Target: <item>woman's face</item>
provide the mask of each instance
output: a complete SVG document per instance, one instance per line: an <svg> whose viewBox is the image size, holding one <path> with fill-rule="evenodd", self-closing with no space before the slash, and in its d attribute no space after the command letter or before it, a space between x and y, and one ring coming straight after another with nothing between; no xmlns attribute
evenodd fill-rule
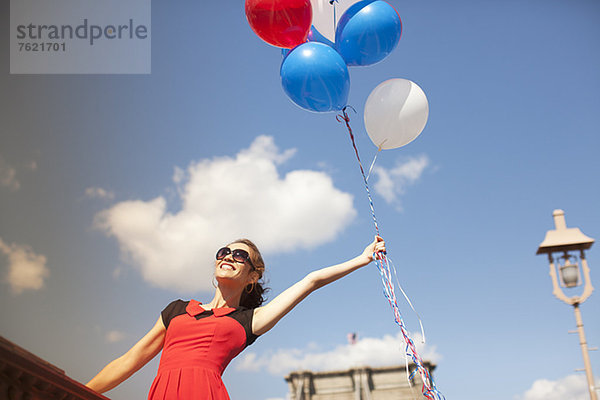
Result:
<svg viewBox="0 0 600 400"><path fill-rule="evenodd" d="M257 280L257 274L252 268L250 260L243 262L239 262L234 260L232 253L230 253L220 260L216 260L215 267L215 277L219 283L228 284L236 283L241 286L245 286ZM237 249L245 250L250 255L252 251L248 246L243 243L232 243L227 246L232 252Z"/></svg>

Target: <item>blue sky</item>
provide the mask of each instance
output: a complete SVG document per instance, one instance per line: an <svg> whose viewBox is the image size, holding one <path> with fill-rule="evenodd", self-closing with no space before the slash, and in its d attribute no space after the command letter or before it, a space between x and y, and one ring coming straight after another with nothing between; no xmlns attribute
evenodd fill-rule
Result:
<svg viewBox="0 0 600 400"><path fill-rule="evenodd" d="M312 270L354 257L374 236L365 190L347 133L333 113L315 114L300 109L287 99L279 83L280 51L262 42L248 27L242 2L152 2L152 73L148 75L10 75L7 47L2 53L0 163L0 266L3 279L0 295L1 335L64 369L70 376L84 382L137 341L152 326L163 307L176 297L210 301L210 257L219 244L241 235L255 237L265 252L271 298ZM403 20L403 34L397 49L378 65L351 69L350 103L358 112L351 119L363 160L371 160L376 150L363 130L362 113L366 97L383 80L400 77L417 82L427 95L431 112L424 133L408 147L381 152L376 165L389 172L404 166L417 176L412 181L401 175L395 182L396 200L389 203L373 190L378 221L403 286L424 321L427 342L422 352L436 361L435 382L448 399L539 399L545 387L568 391L562 398L584 399L581 355L571 309L553 297L546 259L534 254L546 231L553 228L552 210L565 209L567 224L597 239L600 235L599 187L600 31L600 4L593 1L511 1L391 2ZM380 363L394 362L376 350L398 351L397 328L382 292L377 271L373 264L314 294L231 364L223 377L233 399L284 399L288 389L282 377L294 367L326 368L343 355L363 361L361 350L372 352ZM116 400L144 398L156 371L158 358L108 396ZM600 344L599 294L595 292L581 308L590 346ZM9 273L22 264L34 265L35 278L16 282ZM599 251L594 247L587 253L593 279L598 285ZM399 303L409 329L416 333L419 325L407 304ZM357 332L361 348L351 349L345 344L348 332ZM244 173L254 192L233 192ZM590 353L596 376L600 375L598 352ZM227 182L207 181L221 170ZM2 3L3 15L8 15L8 2ZM6 38L8 23L0 28Z"/></svg>

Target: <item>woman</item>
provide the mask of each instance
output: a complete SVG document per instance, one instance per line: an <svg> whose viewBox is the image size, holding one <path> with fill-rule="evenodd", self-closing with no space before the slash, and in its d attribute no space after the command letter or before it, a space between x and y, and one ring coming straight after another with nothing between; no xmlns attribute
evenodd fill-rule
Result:
<svg viewBox="0 0 600 400"><path fill-rule="evenodd" d="M168 305L162 312L153 328L127 352L107 365L86 385L101 394L115 387L133 374L163 350L157 375L150 390L148 400L189 400L194 399L217 400L228 400L229 397L221 379L223 371L229 362L258 337L273 328L277 322L310 293L370 263L376 253L385 252L385 242L378 236L360 255L348 261L312 272L262 307L264 289L260 283L265 267L260 252L252 242L246 239L237 240L217 252L215 265L216 291L210 303L202 304L194 300L187 301L177 300Z"/></svg>

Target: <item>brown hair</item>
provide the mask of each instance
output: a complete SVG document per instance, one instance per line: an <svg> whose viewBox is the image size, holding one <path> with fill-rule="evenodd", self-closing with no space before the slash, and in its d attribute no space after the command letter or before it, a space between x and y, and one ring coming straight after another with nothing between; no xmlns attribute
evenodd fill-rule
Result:
<svg viewBox="0 0 600 400"><path fill-rule="evenodd" d="M240 299L240 306L248 308L255 308L261 306L266 299L265 294L269 289L264 287L265 283L263 278L265 269L265 265L260 252L255 244L248 239L242 238L232 242L229 244L239 243L244 244L250 248L250 259L253 269L258 275L258 279L256 283L248 284L245 288Z"/></svg>

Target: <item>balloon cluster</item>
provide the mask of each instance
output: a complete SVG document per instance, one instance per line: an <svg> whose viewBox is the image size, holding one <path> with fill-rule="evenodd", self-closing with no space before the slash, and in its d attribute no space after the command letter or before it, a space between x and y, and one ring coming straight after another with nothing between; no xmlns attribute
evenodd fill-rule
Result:
<svg viewBox="0 0 600 400"><path fill-rule="evenodd" d="M402 29L400 17L394 8L384 0L246 0L245 5L246 16L253 31L267 43L282 48L283 59L280 70L283 89L290 99L301 108L316 112L342 111L337 120L346 124L363 178L377 235L379 230L366 174L361 161L347 113L347 102L350 86L348 66L365 66L375 64L389 55L398 44ZM367 99L364 110L365 127L370 138L379 150L401 147L413 141L424 129L428 116L428 101L422 89L411 81L397 78L384 81L373 90ZM377 265L382 277L384 292L394 313L396 323L400 326L406 345L406 355L412 358L416 368L409 378L409 382L418 370L423 382L422 393L429 400L444 400L423 364L405 327L397 303L387 255L377 257ZM339 9L341 16L335 13Z"/></svg>
<svg viewBox="0 0 600 400"><path fill-rule="evenodd" d="M350 88L349 66L368 66L381 61L391 53L399 42L402 30L401 20L396 10L384 0L309 0L245 0L245 10L247 19L253 31L267 43L282 48L283 58L280 70L282 86L288 97L301 108L315 112L339 111L346 106ZM364 117L367 131L374 144L381 150L403 146L416 138L424 127L428 117L428 104L424 92L413 82L403 79L391 79L378 85L370 95L365 106Z"/></svg>

